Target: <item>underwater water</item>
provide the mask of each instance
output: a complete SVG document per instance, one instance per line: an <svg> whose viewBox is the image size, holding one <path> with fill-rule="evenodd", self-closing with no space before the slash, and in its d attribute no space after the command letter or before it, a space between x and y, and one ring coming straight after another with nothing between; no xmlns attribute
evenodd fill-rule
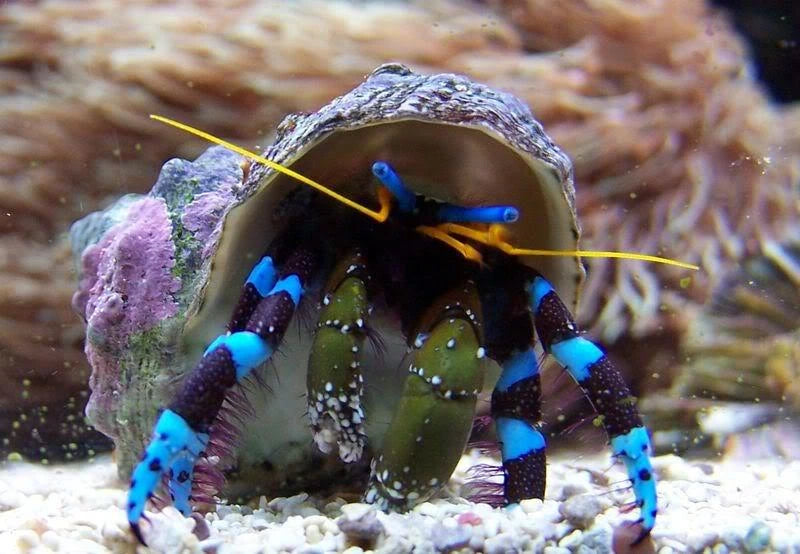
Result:
<svg viewBox="0 0 800 554"><path fill-rule="evenodd" d="M0 552L133 552L800 552L800 220L800 93L791 68L797 67L800 13L793 2L581 0L396 1L250 0L138 2L44 0L2 3L0 14ZM253 347L276 353L270 362L239 363L254 351L228 345L233 362L211 367L226 374L184 385L216 336L241 329L229 322L246 280L265 251L284 268L306 247L320 251L291 327L273 310L264 321L287 333L282 341L270 335ZM384 159L394 165L425 212L402 211L403 191L394 193L387 225L206 140L152 119L151 113L173 119L277 161L369 208L380 205L371 163ZM337 323L333 339L314 339L337 264L354 244L366 251L370 301L343 296L366 314L368 332L351 335ZM165 491L138 517L151 489L169 478L152 456L211 433L205 456L180 455L172 470L196 464L192 516L183 517ZM333 361L364 365L363 382L342 409L315 409L314 397L340 376L317 373L318 389L307 389L306 372L323 345L349 352ZM538 432L548 447L545 497L492 508L508 491L500 465L539 451ZM519 211L518 221L502 221L502 235L441 233L444 217L435 201L454 208L495 205ZM546 311L518 285L534 271L543 276L574 314L576 325L601 347L557 353L574 327ZM492 401L494 384L521 344L531 347L542 371L532 396ZM464 321L481 353L463 364L422 351L447 317ZM471 406L451 410L438 374L424 379L425 365L471 367L459 400ZM149 442L157 418L166 405L190 423L190 438ZM481 290L458 300L483 315L480 325L436 300L465 277ZM418 474L430 487L396 494L379 477L383 470ZM403 383L419 378L436 418L416 411ZM605 364L599 386L581 377L589 351ZM525 433L505 435L500 421L527 409ZM217 416L212 381L237 380ZM147 447L146 467L129 493L131 473ZM442 449L406 450L416 434ZM464 224L474 232L490 228L472 211ZM637 458L628 451L650 441L650 457ZM677 260L694 268L641 259L637 254ZM430 437L409 422L433 420ZM402 511L377 511L377 505L410 503ZM498 241L526 252L499 255ZM150 547L140 545L128 522L133 520ZM622 399L609 408L601 399L612 392ZM168 435L184 428L163 422Z"/></svg>

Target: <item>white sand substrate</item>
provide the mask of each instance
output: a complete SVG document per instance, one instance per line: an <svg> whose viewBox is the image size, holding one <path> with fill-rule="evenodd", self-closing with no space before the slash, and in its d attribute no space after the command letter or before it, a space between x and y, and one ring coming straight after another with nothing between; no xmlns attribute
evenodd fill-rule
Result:
<svg viewBox="0 0 800 554"><path fill-rule="evenodd" d="M611 552L614 530L624 529L623 521L636 518L634 512L621 513L621 508L633 498L620 467L612 466L607 456L582 457L574 460L557 459L549 463L547 495L545 501L532 500L510 509L493 509L486 505L469 503L454 495L424 503L407 514L384 514L365 504L348 504L340 498L319 498L303 494L289 498L257 499L249 506L218 506L217 512L185 519L173 508L149 515L152 525L142 524L151 549L137 546L124 516L125 486L117 477L114 463L106 456L81 464L45 466L21 462L6 462L0 469L0 553L144 553L148 552L237 554L291 552L306 554L343 551L352 554L373 550L380 553L484 552L490 554L517 552L544 552L548 554ZM675 456L660 456L653 461L659 481L659 515L652 542L635 552L683 553L774 552L800 553L800 461L765 460L746 462L687 461ZM450 486L457 491L465 469L476 462L476 456L465 456ZM627 545L630 541L623 538L617 543Z"/></svg>

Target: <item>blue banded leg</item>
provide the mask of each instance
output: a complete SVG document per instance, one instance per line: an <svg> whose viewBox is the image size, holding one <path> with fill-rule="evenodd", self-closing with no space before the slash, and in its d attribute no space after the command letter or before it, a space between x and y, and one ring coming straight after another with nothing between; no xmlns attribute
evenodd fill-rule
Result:
<svg viewBox="0 0 800 554"><path fill-rule="evenodd" d="M307 375L307 407L314 440L321 452L328 453L337 445L340 459L347 463L358 461L361 457L366 441L366 431L362 404L363 390L363 378L360 366L361 352L366 334L365 324L370 310L367 287L369 278L363 255L357 251L346 256L337 264L328 280L310 354Z"/></svg>
<svg viewBox="0 0 800 554"><path fill-rule="evenodd" d="M539 429L539 423L541 419L541 389L539 368L533 347L514 353L503 365L503 369L492 395L491 411L501 449L504 474L504 500L508 503L516 503L524 499L544 497L546 481L546 465L545 440Z"/></svg>
<svg viewBox="0 0 800 554"><path fill-rule="evenodd" d="M315 259L308 251L298 250L287 260L278 280L270 268L271 262L260 263L253 271L245 287L244 296L255 290L260 298L254 307L245 309L251 313L243 330L221 335L209 346L198 364L187 376L173 400L158 419L151 442L133 473L126 507L129 523L138 540L144 544L139 525L146 502L152 495L163 472L170 475L169 488L175 504L186 516L190 511L191 479L195 463L208 443L211 426L218 414L229 388L248 375L251 370L265 362L280 343L302 294L304 286L313 270ZM270 282L274 282L266 295L261 296ZM240 301L235 311L247 303Z"/></svg>
<svg viewBox="0 0 800 554"><path fill-rule="evenodd" d="M653 528L657 512L656 483L650 460L651 447L648 434L635 405L636 401L617 368L598 346L580 335L571 315L548 281L538 275L530 285L529 291L536 330L545 350L553 355L557 362L564 367L577 382L594 407L610 439L613 454L622 459L632 484L637 504L640 510L640 520L642 531L634 544L644 539Z"/></svg>
<svg viewBox="0 0 800 554"><path fill-rule="evenodd" d="M278 274L271 257L265 255L250 273L243 287L242 292L228 324L228 331L232 333L243 330L253 311L261 300L271 291L277 280Z"/></svg>

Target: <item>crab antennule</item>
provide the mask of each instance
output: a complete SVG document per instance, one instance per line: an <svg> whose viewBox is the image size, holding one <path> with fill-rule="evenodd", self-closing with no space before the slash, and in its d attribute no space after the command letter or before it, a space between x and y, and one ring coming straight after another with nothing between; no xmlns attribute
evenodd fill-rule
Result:
<svg viewBox="0 0 800 554"><path fill-rule="evenodd" d="M413 212L416 207L416 194L404 184L402 180L394 169L387 162L381 161L375 161L372 166L372 172L391 193L397 201L398 208L401 212L408 213Z"/></svg>
<svg viewBox="0 0 800 554"><path fill-rule="evenodd" d="M514 503L531 498L544 498L546 479L546 465L545 440L539 429L539 423L541 419L541 389L539 367L534 349L531 347L526 350L513 354L503 365L503 370L492 394L491 411L495 424L502 455L503 467L505 471L504 490L505 502Z"/></svg>
<svg viewBox="0 0 800 554"><path fill-rule="evenodd" d="M278 280L270 262L261 262L251 274L248 282L259 295L272 283L271 289L252 309L244 330L221 335L207 349L197 366L187 376L170 405L161 415L155 427L153 439L140 462L134 470L128 498L127 513L130 525L139 540L143 542L138 522L142 515L146 501L151 497L161 474L168 471L170 477L169 488L176 506L187 516L190 510L191 479L195 463L208 443L210 428L221 407L229 388L248 375L251 370L265 362L271 355L282 339L315 264L315 258L310 252L300 249L289 257ZM246 284L244 295L253 292Z"/></svg>
<svg viewBox="0 0 800 554"><path fill-rule="evenodd" d="M421 319L413 338L419 333L428 334L427 339L414 340L414 354L401 398L383 442L382 448L373 461L369 485L364 500L383 508L407 509L428 498L447 482L460 458L472 427L478 393L483 386L484 373L480 326L480 308L474 284L467 283L440 297Z"/></svg>
<svg viewBox="0 0 800 554"><path fill-rule="evenodd" d="M640 514L642 531L635 543L642 541L654 526L657 510L656 483L650 460L651 446L647 431L636 408L636 400L616 367L597 345L581 336L571 315L548 281L537 275L529 286L529 292L536 330L545 350L554 356L557 362L565 368L579 385L594 407L610 439L613 454L622 459L632 484Z"/></svg>
<svg viewBox="0 0 800 554"><path fill-rule="evenodd" d="M361 457L366 441L366 431L362 406L363 388L363 379L360 366L361 352L366 334L365 324L370 310L367 284L369 277L363 255L360 251L354 251L339 262L328 280L310 353L307 374L307 405L314 441L322 452L329 453L334 446L338 445L340 459L347 463L358 461Z"/></svg>
<svg viewBox="0 0 800 554"><path fill-rule="evenodd" d="M458 224L457 222L448 222L437 225L437 230L448 236L453 235L464 237L479 243L494 247L511 256L532 256L598 258L610 258L634 260L665 264L693 270L699 270L699 266L689 263L658 256L630 252L610 251L569 250L527 249L516 247L505 239L508 235L506 228L500 224L493 224L487 229L480 229Z"/></svg>

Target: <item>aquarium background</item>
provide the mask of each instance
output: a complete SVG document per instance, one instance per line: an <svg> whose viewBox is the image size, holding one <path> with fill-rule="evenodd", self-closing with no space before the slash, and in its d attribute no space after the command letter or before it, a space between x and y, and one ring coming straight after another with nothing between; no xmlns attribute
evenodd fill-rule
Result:
<svg viewBox="0 0 800 554"><path fill-rule="evenodd" d="M381 62L403 62L418 72L460 72L520 96L574 161L584 248L658 253L699 264L700 272L606 260L587 260L588 277L578 314L580 323L605 345L633 385L659 454L683 456L686 481L695 477L694 462L770 460L776 476L797 474L800 443L796 418L800 403L798 187L800 176L800 113L797 76L800 9L794 2L581 0L515 0L407 2L324 1L118 2L4 2L0 9L0 455L12 480L22 479L20 460L45 466L90 459L110 450L111 442L84 421L91 371L84 354L84 324L71 305L81 253L71 251L66 236L71 223L130 192L147 192L168 158L195 159L208 145L147 119L150 113L164 114L255 149L268 145L279 121L290 112L314 110L352 87ZM554 452L602 453L603 444L574 385L550 371L545 415ZM18 540L14 512L25 505L0 496L0 532ZM797 522L797 502L778 500L786 518L763 524ZM755 549L761 528L749 521L731 551L754 529ZM797 542L764 543L764 549L799 548ZM720 532L698 551L726 543ZM122 529L118 548L134 548ZM658 548L681 548L658 538ZM675 540L691 552L687 536ZM47 531L33 526L39 541Z"/></svg>

